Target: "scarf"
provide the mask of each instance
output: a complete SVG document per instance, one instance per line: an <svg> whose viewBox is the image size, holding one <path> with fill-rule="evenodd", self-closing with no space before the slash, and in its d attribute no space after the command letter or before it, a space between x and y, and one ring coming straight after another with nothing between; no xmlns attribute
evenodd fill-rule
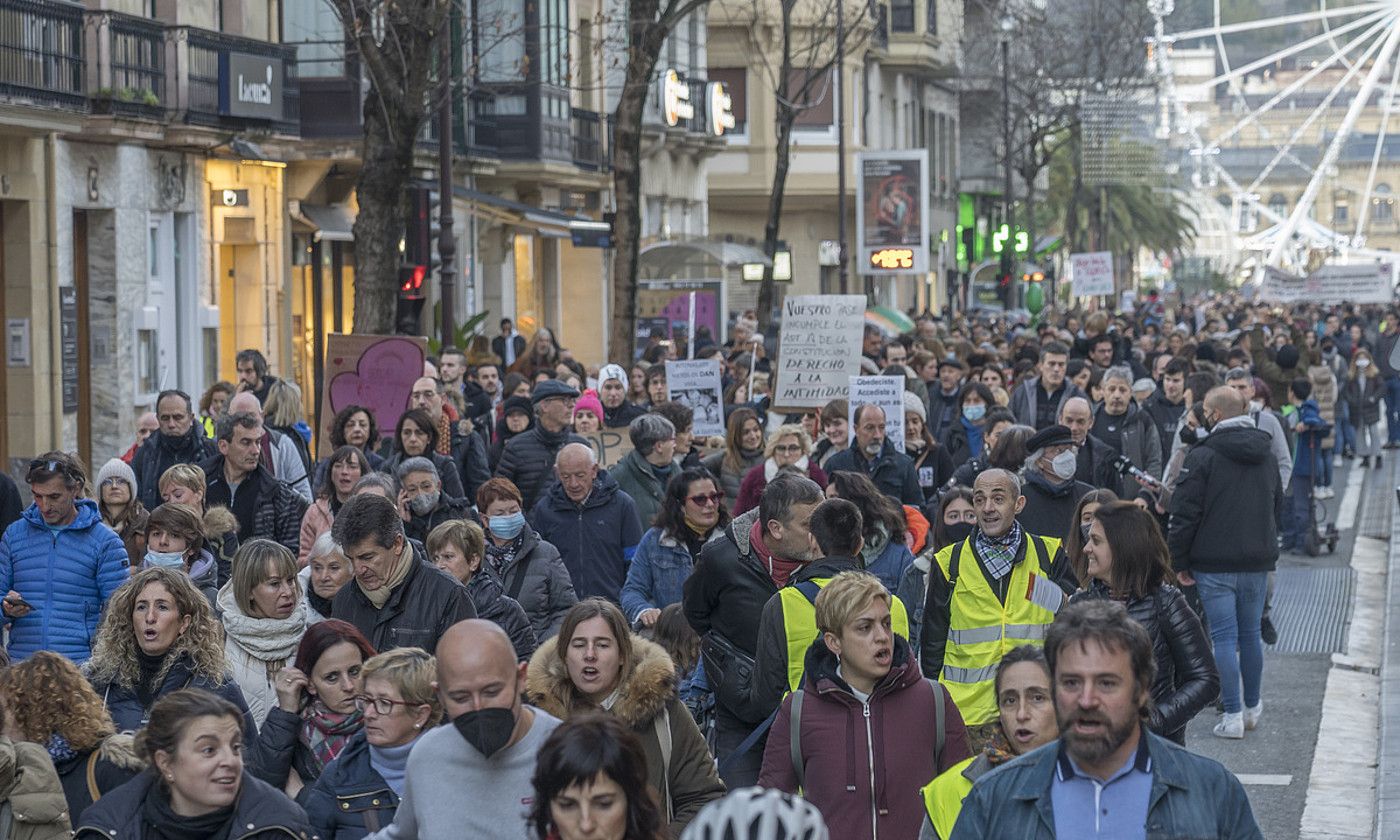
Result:
<svg viewBox="0 0 1400 840"><path fill-rule="evenodd" d="M439 415L437 423L437 439L435 451L438 454L446 456L451 455L451 440L452 436L451 423L447 415L446 406L444 406L443 410Z"/></svg>
<svg viewBox="0 0 1400 840"><path fill-rule="evenodd" d="M361 591L377 610L382 609L397 587L403 582L415 561L413 555L413 547L406 539L396 568L382 586L372 591L366 591L357 579L356 585L361 587Z"/></svg>
<svg viewBox="0 0 1400 840"><path fill-rule="evenodd" d="M225 840L229 837L236 802L225 808L197 817L192 817L176 814L170 803L168 788L163 780L156 780L141 805L141 814L145 837L149 840ZM242 784L247 785L246 776Z"/></svg>
<svg viewBox="0 0 1400 840"><path fill-rule="evenodd" d="M370 765L398 796L402 796L406 772L406 766L410 752L416 741L416 737L412 742L394 747L380 747L369 744Z"/></svg>
<svg viewBox="0 0 1400 840"><path fill-rule="evenodd" d="M1005 534L998 538L990 537L979 529L974 538L974 547L978 556L984 561L988 571L996 581L1003 579L1012 571L1022 535L1022 529L1018 522L1013 522L1013 527Z"/></svg>
<svg viewBox="0 0 1400 840"><path fill-rule="evenodd" d="M54 764L58 765L76 758L78 754L72 748L68 740L62 734L53 733L47 741L46 748Z"/></svg>
<svg viewBox="0 0 1400 840"><path fill-rule="evenodd" d="M981 457L984 445L984 427L972 423L963 417L961 421L965 431L972 457L977 458Z"/></svg>
<svg viewBox="0 0 1400 840"><path fill-rule="evenodd" d="M890 542L890 536L884 522L877 522L873 533L868 536L860 552L861 557L865 567L868 568L878 559Z"/></svg>
<svg viewBox="0 0 1400 840"><path fill-rule="evenodd" d="M774 584L779 588L786 586L791 576L796 570L805 564L800 561L788 560L774 555L767 547L762 538L762 519L758 518L754 523L750 531L750 541L751 545L768 572Z"/></svg>
<svg viewBox="0 0 1400 840"><path fill-rule="evenodd" d="M1070 493L1077 480L1073 477L1063 482L1056 482L1044 474L1039 467L1029 467L1022 472L1027 483L1035 486L1051 496L1056 497L1062 497Z"/></svg>
<svg viewBox="0 0 1400 840"><path fill-rule="evenodd" d="M250 654L265 663L283 663L294 655L307 626L307 608L305 600L298 600L291 613L286 619L255 618L246 614L234 597L231 581L220 590L216 600L227 637L232 640Z"/></svg>
<svg viewBox="0 0 1400 840"><path fill-rule="evenodd" d="M774 458L767 458L764 463L764 475L765 483L770 482L776 475L779 468ZM809 460L808 456L804 455L791 466L801 471L803 475L809 475Z"/></svg>
<svg viewBox="0 0 1400 840"><path fill-rule="evenodd" d="M504 572L513 562L522 545L525 531L522 529L521 533L505 545L499 545L488 535L484 545L489 569L495 574L498 579L503 579Z"/></svg>
<svg viewBox="0 0 1400 840"><path fill-rule="evenodd" d="M331 761L338 756L350 738L363 727L362 711L356 710L348 714L333 712L319 700L313 700L302 713L302 722L299 734L300 743L307 747L312 756L312 762L318 774Z"/></svg>

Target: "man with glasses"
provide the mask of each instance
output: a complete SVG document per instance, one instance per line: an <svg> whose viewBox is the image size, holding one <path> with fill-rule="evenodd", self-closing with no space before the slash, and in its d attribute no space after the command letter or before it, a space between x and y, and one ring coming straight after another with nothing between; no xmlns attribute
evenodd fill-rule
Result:
<svg viewBox="0 0 1400 840"><path fill-rule="evenodd" d="M462 431L462 423L455 422L449 411L444 381L428 377L422 377L415 381L410 397L410 408L424 410L433 422L438 433L437 453L452 458L460 477L465 498L469 501L475 498L476 492L490 477L483 436Z"/></svg>
<svg viewBox="0 0 1400 840"><path fill-rule="evenodd" d="M103 523L96 501L81 497L86 477L75 459L63 452L49 452L30 462L27 479L34 501L18 520L9 526L0 539L0 591L6 592L0 606L10 628L8 650L11 661L23 660L40 650L55 651L81 664L91 656L91 643L106 599L129 577L129 558L121 537Z"/></svg>
<svg viewBox="0 0 1400 840"><path fill-rule="evenodd" d="M160 392L156 405L156 416L159 426L140 447L131 462L141 503L148 510L153 510L162 503L159 491L159 479L171 467L177 464L198 464L218 454L215 442L205 435L202 426L196 423L191 397L183 391L173 389Z"/></svg>

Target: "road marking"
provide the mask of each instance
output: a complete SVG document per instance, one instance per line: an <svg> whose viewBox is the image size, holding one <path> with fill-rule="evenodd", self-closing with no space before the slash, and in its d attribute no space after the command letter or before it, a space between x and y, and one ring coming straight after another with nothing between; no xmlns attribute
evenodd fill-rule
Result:
<svg viewBox="0 0 1400 840"><path fill-rule="evenodd" d="M1241 784L1257 786L1287 786L1291 784L1294 776L1286 774L1235 774Z"/></svg>
<svg viewBox="0 0 1400 840"><path fill-rule="evenodd" d="M1336 518L1336 524L1339 531L1343 531L1353 528L1356 522L1362 487L1366 471L1354 466L1348 472L1346 486Z"/></svg>

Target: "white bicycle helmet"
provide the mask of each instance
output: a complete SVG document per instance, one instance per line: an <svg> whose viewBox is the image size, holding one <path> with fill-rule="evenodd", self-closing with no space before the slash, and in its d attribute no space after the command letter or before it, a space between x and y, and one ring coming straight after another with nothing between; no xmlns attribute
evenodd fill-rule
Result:
<svg viewBox="0 0 1400 840"><path fill-rule="evenodd" d="M721 799L709 803L693 819L682 834L682 840L829 840L828 830L818 808L805 800L782 791L757 787L735 789Z"/></svg>

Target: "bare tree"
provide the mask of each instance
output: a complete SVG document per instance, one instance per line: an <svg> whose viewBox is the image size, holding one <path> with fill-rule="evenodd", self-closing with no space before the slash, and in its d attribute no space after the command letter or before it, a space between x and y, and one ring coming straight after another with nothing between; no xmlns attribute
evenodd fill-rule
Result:
<svg viewBox="0 0 1400 840"><path fill-rule="evenodd" d="M667 38L682 20L708 4L709 0L626 0L625 43L622 47L626 60L619 98L613 114L615 134L612 150L615 211L614 236L614 257L611 269L609 355L612 361L625 365L630 364L635 331L641 225L640 210L640 181L642 125L647 97L653 86L656 65Z"/></svg>

